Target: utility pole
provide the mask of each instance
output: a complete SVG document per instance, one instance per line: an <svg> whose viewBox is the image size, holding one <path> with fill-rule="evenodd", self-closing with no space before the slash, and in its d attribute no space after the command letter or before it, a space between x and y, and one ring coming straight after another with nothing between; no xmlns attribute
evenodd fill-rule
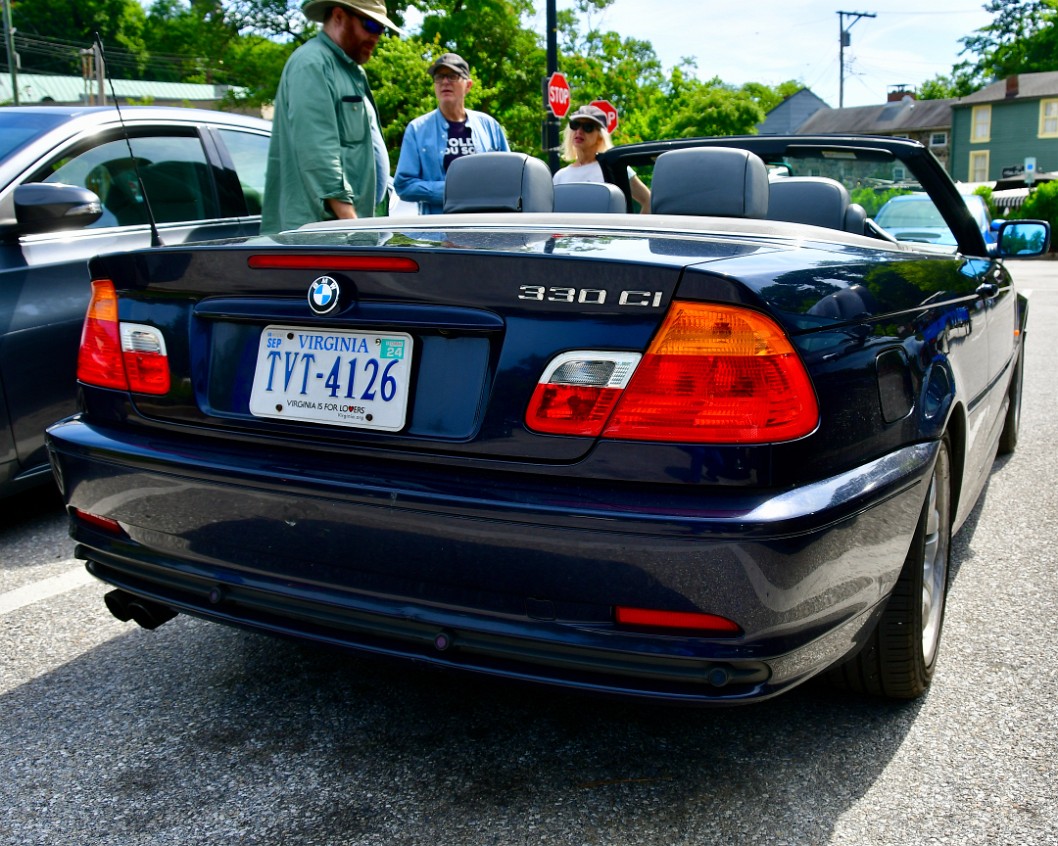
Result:
<svg viewBox="0 0 1058 846"><path fill-rule="evenodd" d="M13 102L15 106L20 105L17 69L19 62L18 56L14 48L14 31L11 18L11 0L1 0L3 4L3 23L6 48L11 79Z"/></svg>
<svg viewBox="0 0 1058 846"><path fill-rule="evenodd" d="M105 63L100 44L97 40L92 49L94 51L95 61L97 97L97 105L106 105L105 75L106 71Z"/></svg>
<svg viewBox="0 0 1058 846"><path fill-rule="evenodd" d="M556 0L547 0L546 7L546 47L547 79L557 71L557 21ZM559 121L549 111L544 122L544 146L548 156L549 166L553 174L559 167L559 159L558 155Z"/></svg>
<svg viewBox="0 0 1058 846"><path fill-rule="evenodd" d="M844 49L851 44L850 33L851 27L861 18L876 18L876 13L856 12L838 11L839 19L839 95L839 108L843 108L845 68ZM846 28L844 21L846 17L854 18Z"/></svg>
<svg viewBox="0 0 1058 846"><path fill-rule="evenodd" d="M85 91L84 97L90 105L106 105L106 96L104 84L105 78L105 68L103 56L98 43L89 48L82 49L80 53L82 64L82 75ZM97 92L94 96L90 93L94 83Z"/></svg>

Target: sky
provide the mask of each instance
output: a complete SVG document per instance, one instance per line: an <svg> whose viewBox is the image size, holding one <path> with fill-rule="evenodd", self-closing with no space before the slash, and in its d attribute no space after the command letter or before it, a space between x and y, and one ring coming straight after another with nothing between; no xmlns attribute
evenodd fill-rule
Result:
<svg viewBox="0 0 1058 846"><path fill-rule="evenodd" d="M849 107L884 103L890 86L906 85L912 88L940 74L950 76L953 65L964 59L960 39L993 21L982 0L931 0L927 3L904 0L849 5L843 0L759 0L717 3L706 0L616 0L608 9L594 17L593 26L651 42L667 73L687 55L696 59L698 79L718 78L734 86L757 81L771 86L792 79L803 83L832 107L839 107L840 39L841 19L837 11L876 14L874 18L843 17L851 44L845 48L844 106ZM538 0L540 31L544 29L544 1ZM573 3L558 0L558 8L570 8Z"/></svg>
<svg viewBox="0 0 1058 846"><path fill-rule="evenodd" d="M843 18L851 43L845 50L844 107L883 104L890 87L904 85L912 88L938 75L950 76L953 65L968 57L960 55L962 38L993 21L982 0L912 0L889 0L883 3L847 4L846 0L756 0L722 3L704 0L617 0L607 10L594 16L592 26L651 42L667 74L685 56L695 57L698 79L718 77L727 84L740 85L752 81L774 86L791 79L802 83L832 107L839 107L839 37L841 21L837 11L876 14L876 18ZM545 0L536 0L538 19L533 26L541 32L545 29ZM570 0L557 0L559 9L572 8Z"/></svg>

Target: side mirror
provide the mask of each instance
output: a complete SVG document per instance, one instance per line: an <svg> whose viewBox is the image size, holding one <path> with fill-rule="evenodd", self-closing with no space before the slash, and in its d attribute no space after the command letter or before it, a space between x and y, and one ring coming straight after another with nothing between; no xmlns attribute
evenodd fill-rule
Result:
<svg viewBox="0 0 1058 846"><path fill-rule="evenodd" d="M1011 220L1002 222L998 228L996 255L1002 257L1019 257L1024 258L1042 255L1048 251L1050 244L1050 223L1040 220Z"/></svg>
<svg viewBox="0 0 1058 846"><path fill-rule="evenodd" d="M26 235L84 228L98 220L103 214L102 203L96 194L83 187L59 183L26 183L15 188L14 203L19 235Z"/></svg>

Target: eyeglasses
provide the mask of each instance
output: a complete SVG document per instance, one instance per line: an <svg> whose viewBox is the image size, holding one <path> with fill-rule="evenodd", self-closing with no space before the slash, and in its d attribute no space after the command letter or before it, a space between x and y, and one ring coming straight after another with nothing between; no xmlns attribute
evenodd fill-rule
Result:
<svg viewBox="0 0 1058 846"><path fill-rule="evenodd" d="M569 125L571 130L574 131L580 130L586 133L592 133L599 129L599 126L593 122L571 122Z"/></svg>
<svg viewBox="0 0 1058 846"><path fill-rule="evenodd" d="M366 32L372 35L381 35L385 30L384 25L370 18L361 17L360 20L362 26Z"/></svg>
<svg viewBox="0 0 1058 846"><path fill-rule="evenodd" d="M434 82L446 81L453 82L463 79L460 75L451 73L436 73L434 76Z"/></svg>

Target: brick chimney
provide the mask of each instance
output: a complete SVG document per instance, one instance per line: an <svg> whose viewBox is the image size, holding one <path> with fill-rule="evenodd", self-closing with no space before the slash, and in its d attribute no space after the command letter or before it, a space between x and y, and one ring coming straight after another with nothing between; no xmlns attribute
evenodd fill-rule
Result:
<svg viewBox="0 0 1058 846"><path fill-rule="evenodd" d="M912 100L915 99L914 92L905 85L895 85L889 87L887 95L887 103L901 102L908 98Z"/></svg>
<svg viewBox="0 0 1058 846"><path fill-rule="evenodd" d="M1017 74L1015 74L1006 78L1006 89L1005 96L1007 99L1016 98L1019 93L1019 79Z"/></svg>

